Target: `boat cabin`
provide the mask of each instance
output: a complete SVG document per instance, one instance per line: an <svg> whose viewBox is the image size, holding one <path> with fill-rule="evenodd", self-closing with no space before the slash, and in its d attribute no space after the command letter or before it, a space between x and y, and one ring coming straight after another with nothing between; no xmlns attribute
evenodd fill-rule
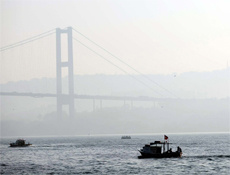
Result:
<svg viewBox="0 0 230 175"><path fill-rule="evenodd" d="M18 139L18 141L17 139L15 143L17 143L15 144L21 146L25 145L25 140L21 139Z"/></svg>
<svg viewBox="0 0 230 175"><path fill-rule="evenodd" d="M152 153L159 154L166 152L170 152L171 151L171 147L169 150L169 144L170 144L172 143L157 141L153 142L152 141L149 145L150 149L152 152ZM147 146L146 144L145 146Z"/></svg>

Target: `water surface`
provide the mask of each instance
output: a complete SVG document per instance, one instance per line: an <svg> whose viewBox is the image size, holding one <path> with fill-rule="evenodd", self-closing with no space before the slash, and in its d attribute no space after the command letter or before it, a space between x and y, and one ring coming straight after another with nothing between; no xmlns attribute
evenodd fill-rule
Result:
<svg viewBox="0 0 230 175"><path fill-rule="evenodd" d="M13 142L18 138L2 138L0 143L1 159L1 174L143 174L226 174L230 174L230 134L188 134L186 135L169 135L169 141L174 143L172 148L174 152L179 145L182 149L183 153L183 158L143 159L136 158L141 154L137 151L144 146L144 144L158 140L163 140L163 135L131 135L132 139L121 139L121 136L92 136L60 137L33 137L25 139L34 145L22 148L10 148L8 143Z"/></svg>

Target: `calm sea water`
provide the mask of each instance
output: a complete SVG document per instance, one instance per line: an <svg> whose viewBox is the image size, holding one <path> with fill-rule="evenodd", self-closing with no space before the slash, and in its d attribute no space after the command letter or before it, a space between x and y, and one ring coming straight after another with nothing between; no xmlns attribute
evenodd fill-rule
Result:
<svg viewBox="0 0 230 175"><path fill-rule="evenodd" d="M143 147L147 143L157 140L163 140L163 135L131 135L133 139L127 140L122 140L120 136L94 136L58 137L39 137L23 138L25 139L33 144L33 146L22 148L11 148L7 145L11 142L13 142L18 138L2 138L0 143L1 159L1 174L107 174L167 174L230 174L230 134L206 134L170 135L169 133L169 141L175 143L172 147L174 151L178 145L182 148L183 154L183 158L170 158L156 159L152 158L148 159L138 159L139 153L137 150Z"/></svg>

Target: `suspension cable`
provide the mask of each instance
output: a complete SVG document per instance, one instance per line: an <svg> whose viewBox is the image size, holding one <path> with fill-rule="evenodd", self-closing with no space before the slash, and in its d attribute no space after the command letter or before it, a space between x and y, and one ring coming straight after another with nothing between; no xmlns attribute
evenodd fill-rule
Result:
<svg viewBox="0 0 230 175"><path fill-rule="evenodd" d="M137 81L150 89L156 93L161 96L162 96L164 95L158 92L154 89L146 84L142 81L131 75L126 71L115 64L107 59L103 56L87 46L80 41L73 37L73 40L77 41L79 43L94 53L100 57L114 66L123 72L131 77Z"/></svg>
<svg viewBox="0 0 230 175"><path fill-rule="evenodd" d="M77 30L73 28L72 28L73 30L88 40L103 50L109 54L113 57L115 58L127 66L131 69L138 73L139 74L143 77L155 84L159 87L163 89L169 93L170 94L176 97L177 97L176 95L167 89L160 85L158 85L160 84L156 82L151 79L147 76L142 73L136 69L132 67L132 66L125 62L121 59L116 56L107 50L103 47L99 45L95 42L91 40L91 39L87 37L83 34Z"/></svg>
<svg viewBox="0 0 230 175"><path fill-rule="evenodd" d="M9 49L23 45L36 40L46 37L56 32L54 30L53 28L52 30L50 30L46 32L40 34L29 38L15 43L7 46L2 47L0 50L1 52Z"/></svg>

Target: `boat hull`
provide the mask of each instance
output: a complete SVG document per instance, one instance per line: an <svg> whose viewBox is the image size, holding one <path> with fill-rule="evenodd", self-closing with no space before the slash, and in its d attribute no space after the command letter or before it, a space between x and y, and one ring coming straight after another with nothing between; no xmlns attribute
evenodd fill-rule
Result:
<svg viewBox="0 0 230 175"><path fill-rule="evenodd" d="M144 158L175 158L180 157L182 156L182 152L173 152L169 153L165 152L166 153L159 154L145 153L141 151L139 151L141 154L141 156L138 156L139 159Z"/></svg>
<svg viewBox="0 0 230 175"><path fill-rule="evenodd" d="M33 145L31 144L19 145L10 144L10 147L25 147Z"/></svg>

